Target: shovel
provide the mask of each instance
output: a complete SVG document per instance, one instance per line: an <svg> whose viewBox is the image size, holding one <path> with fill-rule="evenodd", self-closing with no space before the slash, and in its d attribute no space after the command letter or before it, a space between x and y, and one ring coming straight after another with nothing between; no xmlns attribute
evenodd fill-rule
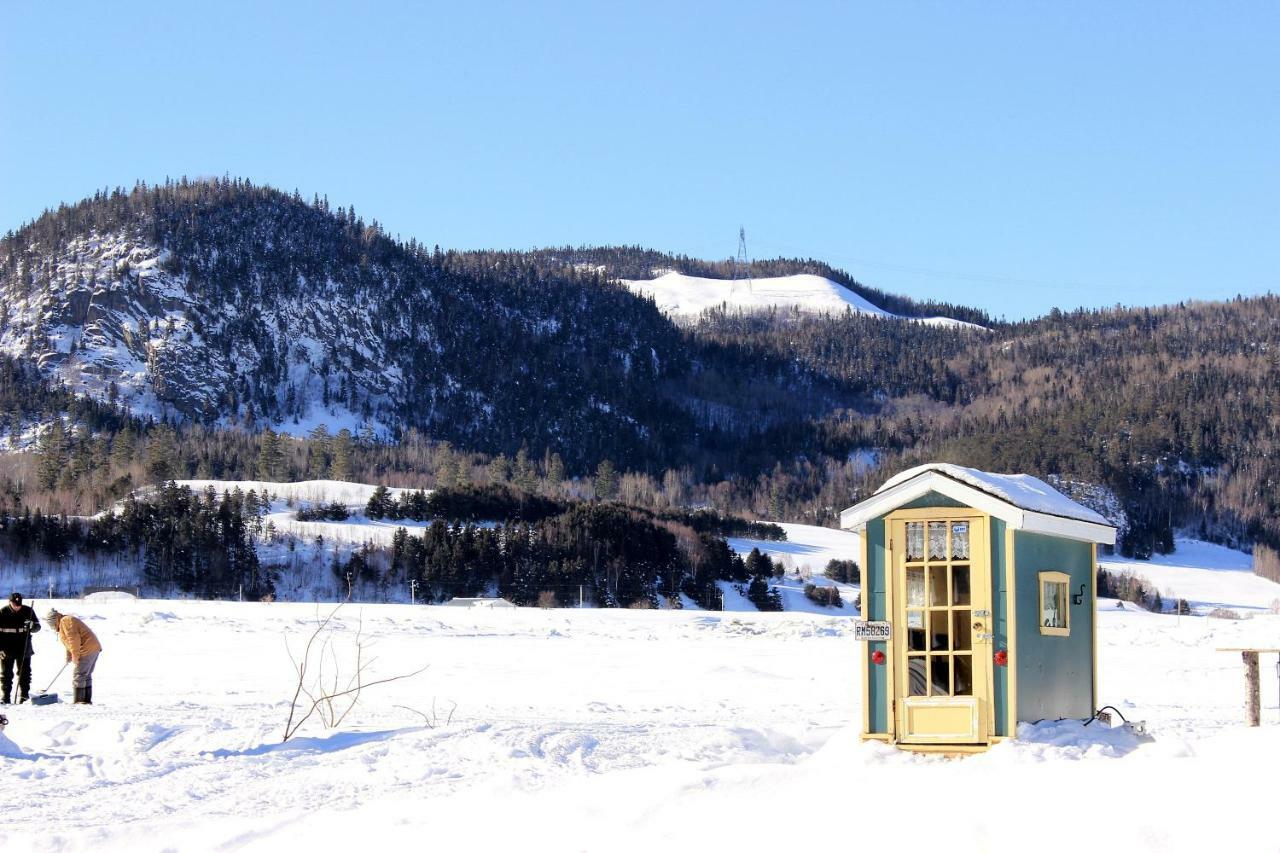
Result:
<svg viewBox="0 0 1280 853"><path fill-rule="evenodd" d="M32 705L45 705L57 703L61 700L56 693L49 693L49 691L66 668L69 663L65 663L46 689L36 692L29 700Z"/></svg>

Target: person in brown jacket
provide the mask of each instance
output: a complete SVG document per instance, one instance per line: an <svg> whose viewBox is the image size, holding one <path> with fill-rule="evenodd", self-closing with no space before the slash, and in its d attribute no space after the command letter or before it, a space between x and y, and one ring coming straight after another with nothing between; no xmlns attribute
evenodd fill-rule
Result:
<svg viewBox="0 0 1280 853"><path fill-rule="evenodd" d="M73 616L62 614L53 608L46 616L47 625L57 633L66 650L66 661L74 663L73 682L75 693L74 704L92 704L92 674L102 647L95 634L79 619Z"/></svg>

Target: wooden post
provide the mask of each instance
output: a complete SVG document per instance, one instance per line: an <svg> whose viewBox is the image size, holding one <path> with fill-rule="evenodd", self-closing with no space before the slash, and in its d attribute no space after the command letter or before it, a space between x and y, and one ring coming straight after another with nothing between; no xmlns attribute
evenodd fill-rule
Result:
<svg viewBox="0 0 1280 853"><path fill-rule="evenodd" d="M1245 701L1247 724L1252 727L1260 727L1260 685L1258 652L1253 650L1244 650L1242 656L1245 668L1246 688L1246 697Z"/></svg>

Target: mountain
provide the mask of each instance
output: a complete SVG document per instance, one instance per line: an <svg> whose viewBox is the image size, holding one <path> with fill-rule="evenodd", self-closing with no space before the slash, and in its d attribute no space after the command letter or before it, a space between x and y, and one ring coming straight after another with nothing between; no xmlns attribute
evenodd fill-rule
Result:
<svg viewBox="0 0 1280 853"><path fill-rule="evenodd" d="M392 239L351 211L233 179L109 191L45 214L0 242L0 448L31 447L39 425L66 423L42 436L38 462L8 459L0 480L0 506L92 513L137 485L173 476L245 479L267 472L294 479L355 476L392 485L518 481L555 491L580 491L592 471L633 504L666 508L704 504L759 517L822 523L900 470L928 460L1054 478L1113 496L1128 521L1121 548L1140 555L1171 549L1178 530L1239 547L1280 548L1280 360L1280 301L1276 297L1062 313L1010 325L967 307L885 295L812 258L754 261L751 284L731 284L733 262L691 259L637 247L559 247L520 252L454 252ZM305 434L320 425L354 432L334 447L325 435L280 446L264 427ZM955 323L900 322L942 317Z"/></svg>
<svg viewBox="0 0 1280 853"><path fill-rule="evenodd" d="M353 213L239 181L214 180L112 192L46 214L0 243L0 352L36 366L77 393L118 403L137 414L213 425L255 427L269 424L299 434L321 423L389 437L408 427L487 449L552 448L580 460L613 452L633 463L655 445L695 429L693 418L659 393L664 380L689 372L682 334L651 306L598 274L540 267L513 253L448 253L394 241Z"/></svg>
<svg viewBox="0 0 1280 853"><path fill-rule="evenodd" d="M0 241L0 355L7 355L71 391L152 419L305 435L320 427L393 440L409 429L488 453L558 453L573 470L589 469L606 457L627 468L652 470L687 464L741 471L772 465L778 453L802 452L816 440L812 419L843 409L872 411L879 383L800 366L787 354L749 351L733 340L714 340L673 322L624 278L640 269L685 270L660 279L711 289L724 266L637 248L547 249L524 252L452 252L394 240L352 211L241 181L214 179L106 192L50 212ZM970 319L941 321L952 327L987 317L970 309L892 299L812 260L757 261L760 299L735 305L746 310L762 306L765 296L810 310L852 305L872 317L895 316L869 301L868 295L894 303L897 315L919 318L935 308ZM3 426L16 435L31 426L14 412Z"/></svg>

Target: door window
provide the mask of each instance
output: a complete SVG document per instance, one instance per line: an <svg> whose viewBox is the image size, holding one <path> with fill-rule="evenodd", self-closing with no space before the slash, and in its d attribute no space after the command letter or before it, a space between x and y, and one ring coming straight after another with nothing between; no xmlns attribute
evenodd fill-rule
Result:
<svg viewBox="0 0 1280 853"><path fill-rule="evenodd" d="M973 649L970 544L970 525L968 521L929 520L922 522L909 521L905 525L904 603L907 640L905 644L906 666L906 695L914 697L973 696Z"/></svg>

